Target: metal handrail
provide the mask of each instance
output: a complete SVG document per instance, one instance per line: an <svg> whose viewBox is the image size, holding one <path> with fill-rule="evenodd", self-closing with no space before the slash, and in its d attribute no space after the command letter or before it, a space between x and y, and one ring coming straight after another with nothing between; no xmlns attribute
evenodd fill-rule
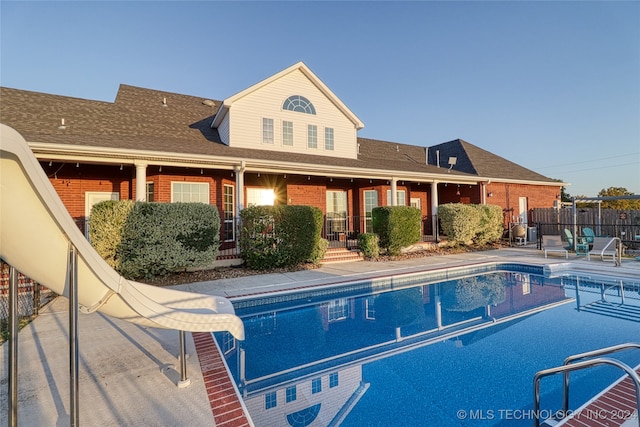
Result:
<svg viewBox="0 0 640 427"><path fill-rule="evenodd" d="M596 350L570 356L565 359L563 365L568 365L581 359L596 357L629 349L640 349L640 343L625 343ZM563 411L567 414L569 403L569 372L564 372L563 389Z"/></svg>
<svg viewBox="0 0 640 427"><path fill-rule="evenodd" d="M540 419L539 415L540 411L540 382L541 378L551 375L579 370L605 364L616 366L628 374L634 383L636 395L636 406L640 410L640 376L630 367L626 364L615 359L607 358L597 358L562 366L548 369L537 372L534 376L533 384L534 392L534 404L533 411L534 427L540 427ZM640 427L640 418L637 423Z"/></svg>

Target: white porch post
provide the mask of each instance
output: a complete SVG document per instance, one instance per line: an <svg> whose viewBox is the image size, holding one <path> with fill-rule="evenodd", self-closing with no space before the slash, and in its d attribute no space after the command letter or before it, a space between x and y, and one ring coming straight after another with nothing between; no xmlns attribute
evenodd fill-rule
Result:
<svg viewBox="0 0 640 427"><path fill-rule="evenodd" d="M431 185L431 204L433 235L436 236L438 235L438 228L437 230L438 224L437 220L438 202L438 181L434 181Z"/></svg>
<svg viewBox="0 0 640 427"><path fill-rule="evenodd" d="M391 178L390 182L391 184L391 206L396 206L398 205L397 198L397 178Z"/></svg>
<svg viewBox="0 0 640 427"><path fill-rule="evenodd" d="M147 163L141 163L135 162L136 172L136 192L135 201L146 201L146 171Z"/></svg>
<svg viewBox="0 0 640 427"><path fill-rule="evenodd" d="M238 217L240 213L244 208L244 173L246 166L244 161L239 165L234 167L235 176L236 180L236 214Z"/></svg>

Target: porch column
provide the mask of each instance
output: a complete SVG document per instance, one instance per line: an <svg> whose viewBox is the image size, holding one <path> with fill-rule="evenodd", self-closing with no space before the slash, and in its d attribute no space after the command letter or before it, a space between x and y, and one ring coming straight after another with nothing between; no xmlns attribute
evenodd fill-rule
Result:
<svg viewBox="0 0 640 427"><path fill-rule="evenodd" d="M438 181L434 181L431 185L431 204L433 235L437 237L438 235L438 224L437 220L438 200Z"/></svg>
<svg viewBox="0 0 640 427"><path fill-rule="evenodd" d="M147 164L143 163L135 162L136 172L136 194L135 201L146 201L146 170Z"/></svg>
<svg viewBox="0 0 640 427"><path fill-rule="evenodd" d="M244 208L244 173L246 168L246 164L243 160L241 164L234 167L235 176L236 180L236 214L238 217L240 213Z"/></svg>
<svg viewBox="0 0 640 427"><path fill-rule="evenodd" d="M397 178L391 178L390 182L391 184L391 206L395 206L398 204L397 199Z"/></svg>

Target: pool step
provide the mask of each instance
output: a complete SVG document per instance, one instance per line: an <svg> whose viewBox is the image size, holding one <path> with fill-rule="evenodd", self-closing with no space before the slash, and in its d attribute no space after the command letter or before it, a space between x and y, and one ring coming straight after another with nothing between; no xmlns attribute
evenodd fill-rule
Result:
<svg viewBox="0 0 640 427"><path fill-rule="evenodd" d="M323 264L345 262L362 261L363 257L359 253L358 251L352 251L345 248L329 248L321 262Z"/></svg>
<svg viewBox="0 0 640 427"><path fill-rule="evenodd" d="M593 313L621 319L630 320L636 322L640 322L640 307L626 304L615 304L604 301L597 301L581 307L580 311Z"/></svg>

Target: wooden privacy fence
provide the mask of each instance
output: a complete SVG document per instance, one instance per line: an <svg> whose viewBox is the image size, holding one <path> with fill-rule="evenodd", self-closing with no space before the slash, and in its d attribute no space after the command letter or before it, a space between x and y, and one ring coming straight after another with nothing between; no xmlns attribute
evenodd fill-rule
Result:
<svg viewBox="0 0 640 427"><path fill-rule="evenodd" d="M579 233L585 227L592 228L597 235L619 237L623 240L640 240L635 236L640 236L640 210L601 209L599 213L597 208L577 208L575 220ZM534 208L531 213L531 221L539 226L538 235L563 235L563 228L572 229L574 220L572 208L557 209L553 208Z"/></svg>

